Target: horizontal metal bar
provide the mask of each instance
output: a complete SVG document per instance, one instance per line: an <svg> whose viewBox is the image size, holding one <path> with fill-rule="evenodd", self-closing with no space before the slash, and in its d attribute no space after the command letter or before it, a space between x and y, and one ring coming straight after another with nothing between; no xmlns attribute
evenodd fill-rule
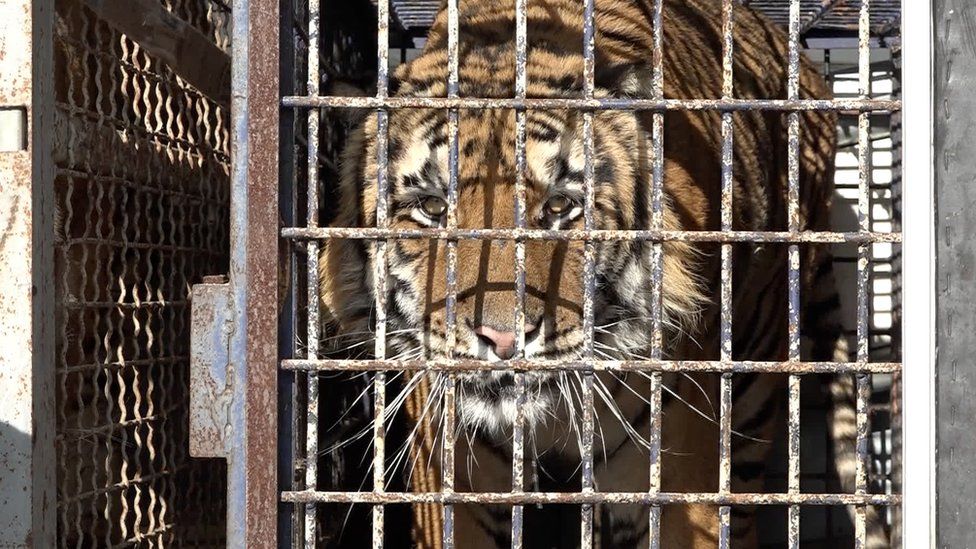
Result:
<svg viewBox="0 0 976 549"><path fill-rule="evenodd" d="M170 365L183 362L188 362L190 359L189 355L174 355L169 357L151 358L132 360L120 360L104 362L90 362L74 365L67 365L59 367L56 373L58 377L97 370L109 371L126 369L131 370L143 367L149 367L155 365Z"/></svg>
<svg viewBox="0 0 976 549"><path fill-rule="evenodd" d="M122 491L135 486L148 485L167 478L172 478L181 471L189 469L192 465L184 464L176 467L159 469L149 474L139 474L114 483L99 486L95 489L65 497L59 498L56 508L62 510L70 506L74 506L83 501L92 501L104 495Z"/></svg>
<svg viewBox="0 0 976 549"><path fill-rule="evenodd" d="M298 359L282 360L281 367L287 370L328 371L529 371L537 370L604 371L703 372L813 374L830 373L890 373L902 371L902 364L895 362L786 362L732 361L676 361L660 360L656 361L570 360L548 360L516 359L494 362L466 359L435 359L397 360L362 359L356 360L308 360Z"/></svg>
<svg viewBox="0 0 976 549"><path fill-rule="evenodd" d="M281 494L282 502L297 503L345 503L398 504L415 503L516 505L521 504L635 504L650 505L673 504L733 505L864 505L887 506L901 504L901 496L892 494L807 494L705 493L593 492L491 492L415 493L393 492L380 493L372 492L338 492L286 491Z"/></svg>
<svg viewBox="0 0 976 549"><path fill-rule="evenodd" d="M659 230L591 230L575 229L561 230L539 229L452 229L440 228L418 229L337 228L294 228L282 228L282 236L286 238L303 239L397 239L498 240L553 240L576 241L630 241L634 240L700 242L772 242L795 243L900 243L902 239L901 233L804 231L792 233L785 231L681 231Z"/></svg>
<svg viewBox="0 0 976 549"><path fill-rule="evenodd" d="M282 99L283 106L301 108L353 108L372 109L383 108L486 109L569 110L584 111L607 110L676 111L701 111L708 110L731 111L755 110L772 111L834 111L857 112L880 111L888 112L901 110L901 100L857 99L823 100L737 99L643 99L609 98L576 99L566 98L466 98L426 97L392 97L386 98L368 97L300 96L287 96Z"/></svg>

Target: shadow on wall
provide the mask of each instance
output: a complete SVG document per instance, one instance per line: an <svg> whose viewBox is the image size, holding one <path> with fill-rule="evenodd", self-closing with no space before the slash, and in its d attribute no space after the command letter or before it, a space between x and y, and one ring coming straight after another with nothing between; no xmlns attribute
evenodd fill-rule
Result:
<svg viewBox="0 0 976 549"><path fill-rule="evenodd" d="M0 420L0 547L30 547L31 502L32 488L30 484L31 450L32 444L31 437L20 429Z"/></svg>

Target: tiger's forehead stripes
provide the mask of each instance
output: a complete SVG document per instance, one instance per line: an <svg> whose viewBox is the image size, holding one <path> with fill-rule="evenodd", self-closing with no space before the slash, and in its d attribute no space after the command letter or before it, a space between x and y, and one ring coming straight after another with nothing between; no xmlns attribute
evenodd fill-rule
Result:
<svg viewBox="0 0 976 549"><path fill-rule="evenodd" d="M584 159L582 143L581 118L578 114L564 111L533 111L527 116L526 173L528 183L541 192L557 189L572 193L582 193ZM462 187L493 182L514 183L515 141L514 112L510 110L463 111L459 125L459 183ZM404 191L420 189L442 195L446 190L449 169L446 118L441 111L430 111L419 116L415 112L394 121L395 127L403 129L392 164L394 180ZM634 135L633 141L639 140L639 130L633 117L612 113L600 113L599 120L603 127L595 132L597 154L595 165L597 186L614 182L620 162L625 162L634 155L619 143L623 136Z"/></svg>

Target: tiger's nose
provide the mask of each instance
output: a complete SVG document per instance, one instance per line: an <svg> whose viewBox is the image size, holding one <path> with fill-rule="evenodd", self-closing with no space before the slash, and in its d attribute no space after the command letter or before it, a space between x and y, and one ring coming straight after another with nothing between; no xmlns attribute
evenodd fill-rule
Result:
<svg viewBox="0 0 976 549"><path fill-rule="evenodd" d="M509 359L515 356L517 335L514 331L503 331L495 329L489 326L479 326L474 329L474 333L491 347L497 357L503 360ZM536 329L536 325L530 323L526 323L525 328L525 334L532 334Z"/></svg>

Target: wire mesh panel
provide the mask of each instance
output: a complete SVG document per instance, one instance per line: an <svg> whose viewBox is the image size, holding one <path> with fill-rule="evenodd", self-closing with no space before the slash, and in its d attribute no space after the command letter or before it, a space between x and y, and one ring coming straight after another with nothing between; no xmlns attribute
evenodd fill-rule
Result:
<svg viewBox="0 0 976 549"><path fill-rule="evenodd" d="M296 159L282 181L292 202L282 234L292 242L290 312L282 322L291 339L282 367L293 391L291 484L280 494L294 512L293 546L465 546L472 543L469 513L478 508L485 546L626 546L614 509L639 509L630 543L659 547L675 540L681 512L706 529L693 543L729 547L744 539L773 546L877 546L900 499L890 472L890 387L899 374L897 268L899 252L896 67L877 38L898 35L898 6L889 2L751 2L784 26L780 94L748 88L737 76L757 69L751 55L758 39L739 30L759 20L731 0L700 17L721 30L716 73L685 77L712 82L715 95L688 95L665 77L669 48L666 12L681 3L662 0L640 2L649 65L627 92L612 95L600 83L615 52L601 49L621 31L598 17L621 17L606 0L552 3L579 16L579 27L567 31L524 0L512 0L506 36L457 0L446 1L425 43L415 30L429 3L374 1L375 28L348 21L335 3L311 1L295 3L293 93L282 100L296 118L284 145ZM641 124L640 164L649 186L632 189L646 217L625 230L607 226L600 188L608 177L606 136L618 113L632 113ZM551 309L539 315L530 302L542 298L532 254L542 249L562 250L546 267L566 261L576 286L579 342L571 356L529 349ZM641 250L649 286L636 291L648 304L640 350L607 348L607 248ZM563 138L579 163L564 168L579 180L572 197L550 207L576 213L572 223L541 224L534 154L541 134L560 132L532 117L539 113L571 116L579 124ZM709 287L692 352L673 343L674 287L666 280L676 244L694 250L715 268L698 274ZM644 405L637 433L623 439L641 450L626 466L644 471L641 481L617 486L604 470L613 453L599 416L619 410L603 379L641 379L631 390ZM703 165L716 168L697 203L715 222L696 225L674 213L675 192L666 181L701 168L669 163L682 119L706 135ZM540 456L536 445L543 429L531 415L549 373L572 385L563 395L577 415L561 427L576 432L567 462ZM499 151L478 160L512 170L503 186L505 213L495 211L472 224L469 209L480 188L463 163L482 152L470 137L481 130L474 120L511 129L490 135ZM493 468L474 454L482 436L469 417L479 396L470 379L490 376L510 403L503 435L494 434L494 453L505 465ZM833 220L818 222L811 210L811 134L837 132ZM754 387L773 387L784 420L762 440L739 430ZM480 324L464 307L487 311L490 299L467 286L470 272L480 272L477 284L511 294L509 330ZM540 89L537 51L569 49L579 53L560 93ZM683 455L664 442L697 429L709 432L694 459L698 478L680 487L669 475ZM806 349L818 308L837 309L847 333L829 352ZM782 186L768 202L781 212L763 228L750 227L739 205L753 197L749 184ZM465 87L462 74L478 63L477 47L512 60L498 69L499 86ZM404 256L427 257L426 290L437 304L414 312ZM764 485L742 481L743 438L783 452L761 464ZM803 48L812 30L857 31L855 48ZM421 153L410 148L406 113L429 112L418 124L436 135ZM491 253L511 254L511 280L497 281L483 271ZM349 302L362 330L343 334L332 330L348 318L323 306ZM836 271L839 294L820 299L810 281ZM783 164L764 174L749 173L749 156L778 155ZM815 61L835 97L810 91L812 66L801 54ZM705 426L664 411L677 400L706 420ZM677 386L690 380L702 396L701 406L685 401ZM400 183L417 190L409 215L395 189ZM417 64L440 71L422 80L434 93L418 93ZM769 354L743 350L744 344L775 336ZM773 309L768 324L754 325L748 307ZM330 253L363 268L355 273L320 258ZM753 302L739 289L772 280ZM413 180L392 168L412 162L420 174ZM751 124L769 123L768 150ZM771 265L751 280L743 263ZM339 83L345 77L371 89L353 92ZM741 520L761 506L759 529ZM412 312L424 317L413 330L402 327ZM366 83L367 53L375 53L375 70ZM550 293L565 274L549 272ZM419 350L402 344L418 330ZM338 163L339 142L354 142ZM844 420L826 416L830 407L843 410ZM426 219L403 229L403 218ZM369 131L344 133L358 123ZM391 80L390 68L406 62Z"/></svg>
<svg viewBox="0 0 976 549"><path fill-rule="evenodd" d="M228 256L228 109L201 94L141 47L100 19L81 0L58 0L55 38L56 137L54 145L56 207L57 395L58 542L63 547L182 546L223 546L225 475L223 462L191 460L188 451L189 289L205 275L226 272ZM222 1L164 0L161 5L227 51L230 47L229 5Z"/></svg>

